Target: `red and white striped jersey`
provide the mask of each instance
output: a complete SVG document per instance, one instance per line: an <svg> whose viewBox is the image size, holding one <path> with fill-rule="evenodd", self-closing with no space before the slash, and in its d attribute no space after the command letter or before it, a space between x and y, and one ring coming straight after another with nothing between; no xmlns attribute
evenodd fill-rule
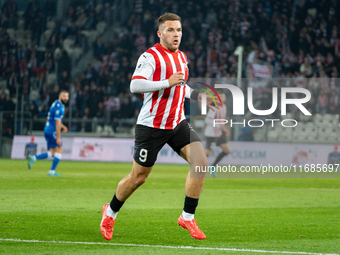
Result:
<svg viewBox="0 0 340 255"><path fill-rule="evenodd" d="M145 52L139 57L135 71L131 79L143 79L151 81L163 81L168 79L174 73L181 71L185 73L185 77L184 82L173 87L159 90L153 92L143 93L143 104L137 120L137 124L160 129L174 129L181 121L185 119L184 110L184 101L185 97L190 98L191 89L186 83L188 76L188 62L185 54L179 50L175 53L163 47L158 43Z"/></svg>
<svg viewBox="0 0 340 255"><path fill-rule="evenodd" d="M206 123L204 136L205 135L207 137L220 137L222 134L222 132L219 125L215 127L213 126L214 120L215 119L226 119L227 113L227 106L224 104L223 103L221 108L220 106L218 110L216 107L214 112L210 108L206 116L205 123Z"/></svg>

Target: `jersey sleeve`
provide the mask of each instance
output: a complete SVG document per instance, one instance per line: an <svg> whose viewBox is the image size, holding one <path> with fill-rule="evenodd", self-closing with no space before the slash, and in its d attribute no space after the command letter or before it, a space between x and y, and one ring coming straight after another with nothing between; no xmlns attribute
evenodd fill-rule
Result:
<svg viewBox="0 0 340 255"><path fill-rule="evenodd" d="M57 120L61 120L63 118L64 112L62 105L59 103L57 103L55 108L54 111L54 119Z"/></svg>
<svg viewBox="0 0 340 255"><path fill-rule="evenodd" d="M152 54L145 52L139 58L137 63L136 68L133 74L132 79L132 80L137 79L142 79L151 80L152 77L155 70L155 61L152 55Z"/></svg>
<svg viewBox="0 0 340 255"><path fill-rule="evenodd" d="M193 90L191 87L186 84L185 87L185 97L189 99L190 99L191 94Z"/></svg>

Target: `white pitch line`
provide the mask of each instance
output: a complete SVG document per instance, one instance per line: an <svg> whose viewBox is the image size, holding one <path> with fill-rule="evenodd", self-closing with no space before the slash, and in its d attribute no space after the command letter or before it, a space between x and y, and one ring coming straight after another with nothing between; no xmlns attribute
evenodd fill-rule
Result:
<svg viewBox="0 0 340 255"><path fill-rule="evenodd" d="M206 250L211 250L228 251L241 252L264 253L268 253L291 254L314 255L340 255L340 254L331 253L318 253L302 252L280 251L257 250L246 249L228 248L221 248L205 247L183 246L176 246L158 245L136 244L112 243L94 242L60 241L51 241L33 240L11 239L6 239L0 238L0 241L18 242L29 243L41 243L64 244L71 244L94 245L115 246L138 247L160 248L179 249L183 249Z"/></svg>

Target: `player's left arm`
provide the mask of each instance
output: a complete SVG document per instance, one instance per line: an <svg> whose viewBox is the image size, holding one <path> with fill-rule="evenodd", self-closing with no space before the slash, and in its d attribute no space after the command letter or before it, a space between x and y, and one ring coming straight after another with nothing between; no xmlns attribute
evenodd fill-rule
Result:
<svg viewBox="0 0 340 255"><path fill-rule="evenodd" d="M57 137L56 141L57 145L61 146L61 120L59 119L57 119L55 120L56 124L56 131Z"/></svg>
<svg viewBox="0 0 340 255"><path fill-rule="evenodd" d="M61 131L66 132L64 133L68 132L68 128L62 123L61 124Z"/></svg>

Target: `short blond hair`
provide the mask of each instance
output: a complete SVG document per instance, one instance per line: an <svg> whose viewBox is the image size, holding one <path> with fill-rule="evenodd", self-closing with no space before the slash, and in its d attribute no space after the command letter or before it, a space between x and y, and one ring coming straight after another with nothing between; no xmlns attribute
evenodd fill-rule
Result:
<svg viewBox="0 0 340 255"><path fill-rule="evenodd" d="M167 12L165 13L161 16L158 19L158 27L160 28L165 22L166 21L173 21L177 20L181 22L181 17L176 14Z"/></svg>

